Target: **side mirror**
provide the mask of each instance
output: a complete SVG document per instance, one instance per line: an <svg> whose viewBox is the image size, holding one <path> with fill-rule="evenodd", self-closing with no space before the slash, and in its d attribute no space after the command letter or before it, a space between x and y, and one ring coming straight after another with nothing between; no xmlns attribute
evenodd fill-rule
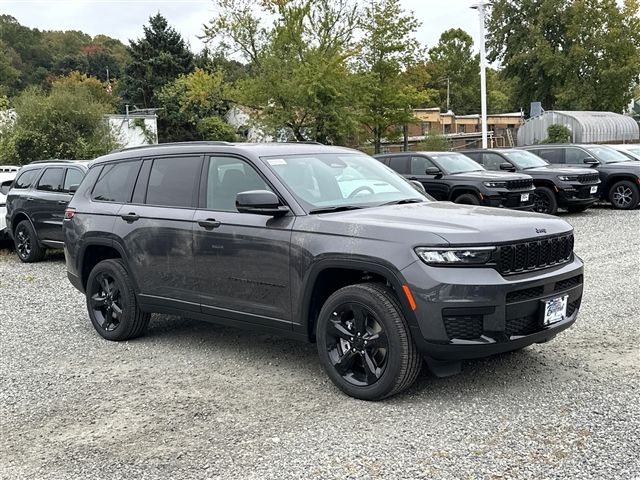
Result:
<svg viewBox="0 0 640 480"><path fill-rule="evenodd" d="M420 182L416 180L409 180L409 183L419 192L423 194L426 194L426 190L421 182Z"/></svg>
<svg viewBox="0 0 640 480"><path fill-rule="evenodd" d="M79 186L79 184L74 184L69 187L69 193L74 193L78 190Z"/></svg>
<svg viewBox="0 0 640 480"><path fill-rule="evenodd" d="M424 174L434 176L439 175L442 173L441 170L437 167L427 167Z"/></svg>
<svg viewBox="0 0 640 480"><path fill-rule="evenodd" d="M596 166L600 164L600 162L596 159L592 157L588 157L583 160L583 163L592 166Z"/></svg>
<svg viewBox="0 0 640 480"><path fill-rule="evenodd" d="M4 195L7 195L11 188L13 182L11 181L7 181L0 184L0 193Z"/></svg>
<svg viewBox="0 0 640 480"><path fill-rule="evenodd" d="M505 171L515 171L515 167L510 163L508 162L504 162L499 165L499 169Z"/></svg>
<svg viewBox="0 0 640 480"><path fill-rule="evenodd" d="M252 190L238 193L236 197L236 207L238 212L272 216L276 217L285 215L289 212L289 208L281 205L279 199L273 192L265 190Z"/></svg>

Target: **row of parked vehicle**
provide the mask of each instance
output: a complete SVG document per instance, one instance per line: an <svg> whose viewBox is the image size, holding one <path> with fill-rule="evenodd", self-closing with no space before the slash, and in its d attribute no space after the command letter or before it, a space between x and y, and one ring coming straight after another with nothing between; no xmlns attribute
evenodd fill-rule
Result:
<svg viewBox="0 0 640 480"><path fill-rule="evenodd" d="M86 298L88 315L96 331L107 340L128 340L144 334L152 313L166 313L258 330L316 343L322 364L335 385L356 399L379 400L408 388L416 378L424 361L438 377L458 373L463 359L483 357L549 341L576 321L583 294L583 263L573 251L573 227L560 218L521 211L535 209L542 188L549 190L560 207L584 209L599 195L626 209L615 195L620 185L630 186L637 207L640 162L607 161L594 146L580 162L589 169L555 168L525 150L492 150L461 153L427 152L380 155L376 160L355 150L312 144L234 144L223 142L190 142L120 150L89 162L55 161L36 162L21 168L7 193L7 228L22 262L41 260L47 247L64 247L68 279ZM625 163L621 176L604 167Z"/></svg>

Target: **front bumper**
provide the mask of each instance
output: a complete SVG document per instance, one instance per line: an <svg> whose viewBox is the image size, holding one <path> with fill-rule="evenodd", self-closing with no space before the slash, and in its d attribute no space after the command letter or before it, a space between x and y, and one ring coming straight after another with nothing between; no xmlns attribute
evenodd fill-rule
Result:
<svg viewBox="0 0 640 480"><path fill-rule="evenodd" d="M9 233L9 230L7 229L6 214L7 213L5 205L1 205L3 206L0 206L0 239L5 238L3 237L8 237Z"/></svg>
<svg viewBox="0 0 640 480"><path fill-rule="evenodd" d="M537 271L507 276L503 276L492 268L442 267L430 267L418 261L403 270L402 274L408 283L416 304L415 315L417 324L411 328L417 345L423 355L437 360L452 361L483 357L518 349L531 344L549 340L575 322L582 298L583 286L583 264L575 254L572 261L559 266ZM542 326L543 300L568 295L567 317L563 320L548 326Z"/></svg>
<svg viewBox="0 0 640 480"><path fill-rule="evenodd" d="M596 183L594 184L580 184L572 185L568 188L560 189L558 193L558 202L559 206L590 206L598 200L599 196L599 192L591 193L591 187L599 185Z"/></svg>
<svg viewBox="0 0 640 480"><path fill-rule="evenodd" d="M503 190L498 193L491 192L491 194L483 194L484 204L486 206L502 208L507 208L515 210L520 210L531 211L534 206L534 190L514 191ZM526 201L522 201L522 195L528 195L528 199Z"/></svg>

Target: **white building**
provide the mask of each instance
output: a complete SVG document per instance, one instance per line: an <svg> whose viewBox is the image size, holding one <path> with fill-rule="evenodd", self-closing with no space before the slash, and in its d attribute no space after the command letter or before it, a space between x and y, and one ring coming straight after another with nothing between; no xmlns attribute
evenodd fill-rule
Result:
<svg viewBox="0 0 640 480"><path fill-rule="evenodd" d="M105 116L106 120L117 141L123 148L158 143L157 122L157 115L153 114L142 114L132 113L127 115L117 114Z"/></svg>

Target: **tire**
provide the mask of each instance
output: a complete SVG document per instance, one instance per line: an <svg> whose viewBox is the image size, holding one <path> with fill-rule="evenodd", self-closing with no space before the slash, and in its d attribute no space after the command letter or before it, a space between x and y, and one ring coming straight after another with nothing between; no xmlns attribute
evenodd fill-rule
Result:
<svg viewBox="0 0 640 480"><path fill-rule="evenodd" d="M640 201L640 192L638 186L627 180L623 180L615 183L609 191L609 200L615 209L630 210L636 208Z"/></svg>
<svg viewBox="0 0 640 480"><path fill-rule="evenodd" d="M46 248L40 245L35 230L29 220L22 220L16 227L14 234L14 245L18 257L22 262L29 263L38 262L42 260L46 253Z"/></svg>
<svg viewBox="0 0 640 480"><path fill-rule="evenodd" d="M94 267L89 276L86 288L86 297L88 313L92 323L97 332L105 339L115 341L122 341L138 337L146 331L150 318L150 314L141 311L138 305L131 279L122 261L117 259L108 259L100 262Z"/></svg>
<svg viewBox="0 0 640 480"><path fill-rule="evenodd" d="M465 194L463 194L457 197L454 201L454 203L460 204L473 205L480 205L480 200L476 195L469 193Z"/></svg>
<svg viewBox="0 0 640 480"><path fill-rule="evenodd" d="M550 188L546 187L536 187L534 194L534 205L533 210L538 213L542 213L552 215L556 215L558 208L558 204L557 199L554 192Z"/></svg>
<svg viewBox="0 0 640 480"><path fill-rule="evenodd" d="M589 208L589 206L568 206L567 209L569 213L579 213L583 212Z"/></svg>
<svg viewBox="0 0 640 480"><path fill-rule="evenodd" d="M414 383L422 364L422 358L414 343L399 303L391 290L381 284L365 283L345 287L333 293L327 300L320 311L316 332L318 352L325 371L336 386L349 396L364 400L380 400L403 391Z"/></svg>

